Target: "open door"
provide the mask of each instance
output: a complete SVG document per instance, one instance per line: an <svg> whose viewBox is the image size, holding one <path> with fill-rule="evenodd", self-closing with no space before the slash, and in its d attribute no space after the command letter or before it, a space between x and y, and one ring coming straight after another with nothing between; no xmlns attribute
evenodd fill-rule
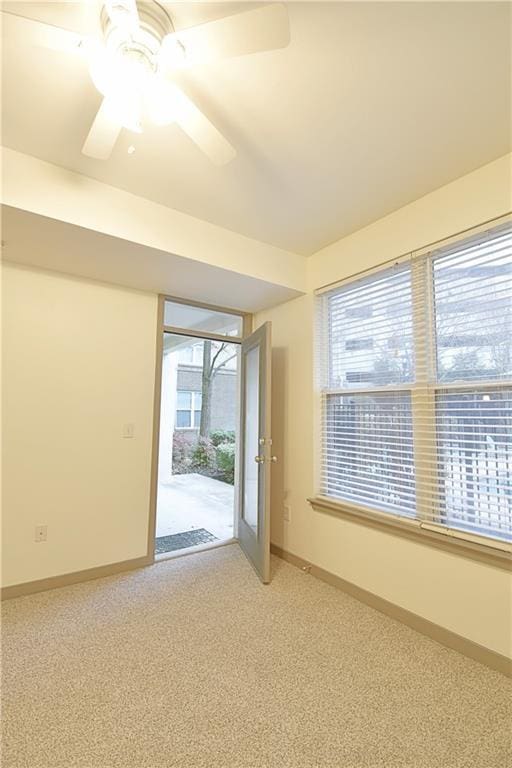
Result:
<svg viewBox="0 0 512 768"><path fill-rule="evenodd" d="M241 407L238 524L238 535L240 546L264 583L270 582L270 465L277 460L272 454L272 442L270 434L271 420L271 323L267 322L241 343Z"/></svg>

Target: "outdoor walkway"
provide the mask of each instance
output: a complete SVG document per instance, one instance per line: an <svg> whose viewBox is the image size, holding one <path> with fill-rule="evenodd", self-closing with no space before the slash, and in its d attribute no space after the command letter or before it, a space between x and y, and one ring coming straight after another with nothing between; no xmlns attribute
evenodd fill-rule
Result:
<svg viewBox="0 0 512 768"><path fill-rule="evenodd" d="M233 537L234 499L234 487L226 483L198 474L175 475L169 483L158 485L156 537L179 533L202 527L219 539L227 539Z"/></svg>

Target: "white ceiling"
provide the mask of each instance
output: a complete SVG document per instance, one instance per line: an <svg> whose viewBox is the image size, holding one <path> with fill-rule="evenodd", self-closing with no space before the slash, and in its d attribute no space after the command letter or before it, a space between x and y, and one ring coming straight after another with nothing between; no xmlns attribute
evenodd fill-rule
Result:
<svg viewBox="0 0 512 768"><path fill-rule="evenodd" d="M358 2L300 2L288 4L292 42L287 49L230 60L180 76L180 83L237 149L237 158L227 166L215 168L177 127L150 128L140 137L124 131L109 161L96 161L81 155L80 150L100 101L81 60L26 45L25 40L4 40L3 83L3 143L8 147L78 172L245 235L305 255L510 151L510 5L502 2ZM88 33L95 28L98 3L14 3L3 3L8 10ZM246 3L165 3L178 29L240 10ZM127 155L129 144L135 144L135 154Z"/></svg>

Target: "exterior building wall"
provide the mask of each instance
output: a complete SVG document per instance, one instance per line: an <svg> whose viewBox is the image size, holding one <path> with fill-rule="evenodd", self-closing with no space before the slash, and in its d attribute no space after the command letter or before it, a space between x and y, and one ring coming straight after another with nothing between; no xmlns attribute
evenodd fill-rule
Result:
<svg viewBox="0 0 512 768"><path fill-rule="evenodd" d="M236 371L228 370L218 372L213 381L212 387L211 430L236 430L237 399L238 395L237 388L237 378ZM179 364L177 375L177 391L188 391L201 392L202 386L202 368L197 366ZM198 433L198 429L191 429L183 428L180 432Z"/></svg>
<svg viewBox="0 0 512 768"><path fill-rule="evenodd" d="M162 483L168 483L172 475L172 438L175 426L176 410L177 368L177 362L176 355L167 353L163 355L162 368L162 380L161 397L159 443L158 479Z"/></svg>

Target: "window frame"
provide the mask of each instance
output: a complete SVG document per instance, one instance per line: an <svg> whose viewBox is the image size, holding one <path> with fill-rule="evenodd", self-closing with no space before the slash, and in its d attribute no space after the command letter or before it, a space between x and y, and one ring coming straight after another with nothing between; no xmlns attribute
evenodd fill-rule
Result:
<svg viewBox="0 0 512 768"><path fill-rule="evenodd" d="M325 386L325 382L320 381L323 375L330 382L334 379L330 352L332 345L332 334L328 301L321 298L317 308L318 334L326 341L317 345L317 356L319 377L320 401L319 405L320 411L318 442L321 446L317 468L316 487L320 487L322 483L324 444L321 425L329 408L328 399L339 394L346 397L382 394L392 394L405 393L410 395L412 419L413 394L416 386L418 364L415 359L411 379L395 384L376 384L369 381L352 382L352 386ZM409 259L400 259L390 265L375 269L352 280L343 281L342 287L356 286L358 282L371 284L373 278L378 281L382 280L386 273L399 275L410 271ZM365 514L374 510L377 515L384 515L399 519L414 519L414 516L389 510L385 512L385 504L380 507L371 507L362 502L317 494L317 498L324 498L333 503L362 509ZM410 279L411 305L411 329L413 342L420 329L415 320L414 303L414 292L415 284L411 270ZM368 318L379 318L373 307L371 312L367 313ZM370 308L369 300L365 300L364 307ZM413 455L415 453L414 429L413 431Z"/></svg>
<svg viewBox="0 0 512 768"><path fill-rule="evenodd" d="M343 395L406 391L410 392L412 413L416 496L416 515L411 518L393 512L385 511L357 502L324 495L320 492L308 500L315 510L332 514L337 513L359 522L390 530L414 539L462 554L470 555L499 567L512 568L511 556L512 545L509 541L448 526L442 519L442 511L435 508L433 489L440 486L439 469L428 461L429 450L425 451L425 441L428 431L419 429L417 422L420 412L424 420L426 412L431 423L435 423L437 396L452 389L456 391L491 388L495 390L511 387L512 380L469 380L449 382L437 381L436 328L434 298L434 261L446 253L446 248L441 242L435 252L431 248L411 253L354 277L318 290L320 300L317 312L317 365L318 415L316 444L321 446L316 459L316 488L321 488L321 475L324 465L324 448L321 424L327 409L326 398L336 392L321 381L323 371L329 370L331 341L329 318L324 295L365 277L376 277L394 266L403 267L408 261L411 271L412 320L415 367L415 379L405 384L339 388L338 392ZM481 237L481 232L450 237L450 246L455 249L462 248L469 239ZM491 238L501 226L488 228ZM508 217L500 223L510 226L512 220ZM432 429L430 439L436 444L436 435Z"/></svg>
<svg viewBox="0 0 512 768"><path fill-rule="evenodd" d="M182 298L166 294L160 295L162 304L161 312L162 318L161 326L164 333L171 333L183 336L187 336L197 339L207 339L240 344L252 331L253 314L235 309ZM200 328L193 327L193 328L165 324L165 310L167 302L174 304L185 306L241 317L241 333L237 335L229 335L207 331Z"/></svg>

